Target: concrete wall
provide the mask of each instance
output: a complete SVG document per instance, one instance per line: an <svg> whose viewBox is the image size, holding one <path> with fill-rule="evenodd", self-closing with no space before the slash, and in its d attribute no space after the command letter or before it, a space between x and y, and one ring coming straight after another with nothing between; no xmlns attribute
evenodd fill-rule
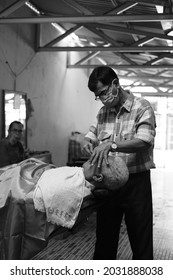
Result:
<svg viewBox="0 0 173 280"><path fill-rule="evenodd" d="M94 101L94 95L87 89L88 75L88 70L72 70L66 68L67 62L67 52L61 52L59 53L55 52L35 53L35 26L25 24L21 25L17 24L11 25L0 25L0 91L1 97L3 89L22 91L27 93L27 97L31 100L34 111L28 121L28 147L32 150L50 150L53 162L58 166L65 165L67 161L68 149L68 140L72 131L87 132L89 126L93 121L98 110L101 104ZM84 54L71 53L71 61L78 61ZM2 117L2 97L0 99L0 108ZM44 31L50 36L50 27ZM2 127L2 119L1 121L1 129Z"/></svg>

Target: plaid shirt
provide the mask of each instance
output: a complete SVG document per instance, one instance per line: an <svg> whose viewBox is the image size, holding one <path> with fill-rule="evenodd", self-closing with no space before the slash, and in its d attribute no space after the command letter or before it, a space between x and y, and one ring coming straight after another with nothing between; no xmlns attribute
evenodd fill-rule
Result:
<svg viewBox="0 0 173 280"><path fill-rule="evenodd" d="M155 116L152 108L149 102L145 99L136 97L130 92L128 98L120 109L117 114L115 107L111 108L107 108L104 106L99 110L96 121L92 126L91 124L89 131L85 136L89 138L94 141L98 140L100 144L104 141L116 140L117 139L121 141L136 139L140 139L150 144L150 148L134 153L127 153L115 152L116 156L123 158L127 165L130 173L136 173L148 170L155 167L153 160L153 154L155 131L156 124L155 121Z"/></svg>

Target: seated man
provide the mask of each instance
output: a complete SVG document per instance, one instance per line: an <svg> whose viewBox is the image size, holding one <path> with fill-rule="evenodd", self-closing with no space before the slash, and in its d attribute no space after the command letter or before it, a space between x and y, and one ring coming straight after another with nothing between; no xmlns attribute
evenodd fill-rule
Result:
<svg viewBox="0 0 173 280"><path fill-rule="evenodd" d="M23 125L22 123L18 121L15 121L10 124L7 137L1 140L0 145L0 167L6 166L12 164L17 163L25 159L25 155L23 146L21 142L22 133L23 129Z"/></svg>

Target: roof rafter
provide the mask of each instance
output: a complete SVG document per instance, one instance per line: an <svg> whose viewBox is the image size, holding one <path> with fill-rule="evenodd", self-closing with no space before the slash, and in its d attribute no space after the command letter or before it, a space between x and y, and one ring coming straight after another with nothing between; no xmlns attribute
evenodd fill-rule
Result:
<svg viewBox="0 0 173 280"><path fill-rule="evenodd" d="M88 16L69 16L65 17L63 16L59 17L57 16L51 17L47 16L31 17L12 17L0 18L0 24L4 24L23 23L33 24L40 23L48 23L52 22L61 23L85 23L112 22L142 22L148 22L173 21L173 14L146 14L144 15L121 15L95 16L90 15Z"/></svg>
<svg viewBox="0 0 173 280"><path fill-rule="evenodd" d="M116 46L107 46L109 47L98 46L92 47L94 46L87 46L81 47L77 46L73 47L66 46L62 47L38 47L37 51L39 52L44 51L44 52L49 51L47 52L56 51L71 51L71 52L75 51L79 52L88 51L92 51L115 52L131 53L136 52L140 53L147 52L151 52L155 53L162 52L172 52L173 50L173 46L143 46L139 47L123 46L118 47Z"/></svg>
<svg viewBox="0 0 173 280"><path fill-rule="evenodd" d="M162 34L140 30L132 28L127 28L105 24L97 23L96 25L92 24L86 24L85 26L94 26L99 29L109 30L117 32L122 33L133 35L134 34L143 36L147 36L159 39L166 40L173 40L173 36Z"/></svg>
<svg viewBox="0 0 173 280"><path fill-rule="evenodd" d="M24 9L25 0L8 0L9 6L0 12L0 25L7 24L36 24L36 52L67 52L67 68L73 69L82 68L92 68L104 64L116 69L119 75L132 79L135 84L137 80L140 85L150 85L156 88L160 91L159 87L166 87L170 91L172 87L173 65L173 37L169 34L173 27L173 0L120 0L98 1L61 0L60 1L50 0L48 5L47 0L29 0L30 5ZM46 29L43 24L51 24L57 28L48 34ZM73 60L73 52L81 52L80 56L75 55ZM28 13L27 9L32 9L31 16L27 17ZM71 40L63 40L73 34L77 36L71 36ZM14 15L20 14L20 7L22 12L20 17ZM161 12L156 6L162 7ZM62 29L57 29L60 25Z"/></svg>
<svg viewBox="0 0 173 280"><path fill-rule="evenodd" d="M17 1L11 5L7 7L7 8L0 12L0 17L4 17L9 15L13 13L13 12L17 10L21 7L25 5L26 0L19 0Z"/></svg>
<svg viewBox="0 0 173 280"><path fill-rule="evenodd" d="M76 2L77 1L71 0L64 0L62 1L66 3L66 4L74 9L81 14L88 15L92 15L94 14L85 7Z"/></svg>
<svg viewBox="0 0 173 280"><path fill-rule="evenodd" d="M77 25L72 28L68 30L63 34L59 36L45 45L44 47L50 47L59 42L67 37L71 34L80 29L81 27L82 29L82 25Z"/></svg>
<svg viewBox="0 0 173 280"><path fill-rule="evenodd" d="M142 4L146 4L152 6L156 6L157 5L161 6L165 6L169 7L169 5L168 1L164 0L166 1L151 0L139 0L137 1L138 3ZM135 0L129 0L132 2L137 2Z"/></svg>
<svg viewBox="0 0 173 280"><path fill-rule="evenodd" d="M121 65L113 64L109 64L110 67L115 68L120 70L135 69L165 69L165 70L168 69L173 69L173 65L164 64L162 65ZM85 69L90 68L94 68L100 66L99 64L90 64L88 65L67 65L67 68L83 68Z"/></svg>
<svg viewBox="0 0 173 280"><path fill-rule="evenodd" d="M116 7L112 10L107 13L105 13L106 15L117 14L117 15L122 13L130 9L138 4L138 3L136 0L133 4L131 1L127 1L129 2L123 3L124 4L117 6L119 7Z"/></svg>

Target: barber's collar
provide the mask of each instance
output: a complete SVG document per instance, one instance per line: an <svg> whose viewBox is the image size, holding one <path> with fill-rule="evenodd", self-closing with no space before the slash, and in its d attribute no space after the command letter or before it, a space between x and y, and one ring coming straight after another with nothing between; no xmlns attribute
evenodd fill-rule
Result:
<svg viewBox="0 0 173 280"><path fill-rule="evenodd" d="M122 107L123 107L129 112L130 112L134 101L134 95L130 92L129 91L129 95Z"/></svg>
<svg viewBox="0 0 173 280"><path fill-rule="evenodd" d="M124 108L129 112L130 112L134 101L134 96L129 90L129 95L127 99L126 100L123 105L122 104L120 111L123 107ZM111 107L109 110L112 112L115 112L117 115L116 105L115 107Z"/></svg>

